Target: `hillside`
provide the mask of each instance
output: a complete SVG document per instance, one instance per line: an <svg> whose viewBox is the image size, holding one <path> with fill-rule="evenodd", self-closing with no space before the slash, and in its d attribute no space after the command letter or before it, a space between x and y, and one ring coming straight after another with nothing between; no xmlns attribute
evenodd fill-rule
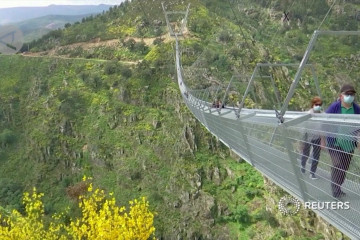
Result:
<svg viewBox="0 0 360 240"><path fill-rule="evenodd" d="M22 31L24 37L24 41L29 42L34 40L40 38L51 31L62 28L67 24L71 24L76 22L80 22L84 18L89 17L89 13L84 15L50 15L42 17L27 20L19 22L14 24Z"/></svg>
<svg viewBox="0 0 360 240"><path fill-rule="evenodd" d="M311 212L302 210L300 214L290 219L283 217L277 210L277 202L285 193L265 179L249 165L241 161L202 127L183 104L175 81L173 40L164 37L167 31L160 0L148 1L132 0L111 8L108 12L84 19L82 23L72 24L65 29L53 31L30 43L30 53L12 56L0 56L0 162L2 166L0 173L0 201L7 210L14 208L23 211L20 203L21 193L35 186L44 194L45 214L59 212L69 205L74 208L76 201L66 190L79 184L84 175L93 177L95 185L113 193L120 205L140 196L149 198L151 210L158 213L155 218L156 237L166 239L321 239L347 238L333 228L328 226ZM182 41L184 71L190 85L208 86L210 81L227 83L234 72L250 74L256 62L299 62L311 35L321 23L331 4L324 0L306 2L247 0L230 1L200 0L174 1L165 5L170 10L182 10L191 2L187 33ZM359 74L359 41L355 38L332 38L320 40L312 59L316 64L326 103L331 101L340 83L348 80L355 81ZM358 30L358 21L350 16L353 9L359 8L355 1L336 4L322 25L322 29L337 29ZM300 108L307 104L308 89L305 85L295 96L298 100L289 107ZM291 80L294 70L282 69L276 75ZM282 21L284 8L290 12L290 23ZM285 94L288 90L284 84L280 94Z"/></svg>

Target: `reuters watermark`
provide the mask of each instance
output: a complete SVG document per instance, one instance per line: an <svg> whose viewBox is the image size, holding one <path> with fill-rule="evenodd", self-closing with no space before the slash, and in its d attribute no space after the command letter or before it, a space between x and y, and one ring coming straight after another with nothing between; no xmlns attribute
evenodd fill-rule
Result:
<svg viewBox="0 0 360 240"><path fill-rule="evenodd" d="M336 210L346 210L350 209L350 202L304 202L304 209L319 210L325 209Z"/></svg>
<svg viewBox="0 0 360 240"><path fill-rule="evenodd" d="M285 196L281 198L278 205L279 209L280 212L284 215L294 215L299 212L301 203L300 202L300 201L293 197L289 196Z"/></svg>
<svg viewBox="0 0 360 240"><path fill-rule="evenodd" d="M304 202L303 207L304 209L315 210L346 210L350 209L350 202L330 201L318 202L312 201L314 202ZM291 196L285 196L280 199L280 200L278 204L279 210L283 215L285 215L289 216L297 214L300 210L301 206L301 202L295 198Z"/></svg>

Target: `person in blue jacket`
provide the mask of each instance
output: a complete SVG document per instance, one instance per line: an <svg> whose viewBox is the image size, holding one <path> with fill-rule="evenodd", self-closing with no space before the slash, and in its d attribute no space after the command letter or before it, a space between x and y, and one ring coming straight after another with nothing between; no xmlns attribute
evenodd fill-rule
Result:
<svg viewBox="0 0 360 240"><path fill-rule="evenodd" d="M333 197L337 198L342 197L347 194L341 190L341 186L345 180L346 174L351 162L355 148L357 147L357 143L355 139L348 136L352 134L349 132L348 127L338 126L336 138L335 136L327 136L327 146L332 160L331 175L331 185L332 193ZM339 99L331 104L325 113L340 114L360 114L360 106L354 102L356 91L352 85L348 84L344 84L341 89L341 93Z"/></svg>

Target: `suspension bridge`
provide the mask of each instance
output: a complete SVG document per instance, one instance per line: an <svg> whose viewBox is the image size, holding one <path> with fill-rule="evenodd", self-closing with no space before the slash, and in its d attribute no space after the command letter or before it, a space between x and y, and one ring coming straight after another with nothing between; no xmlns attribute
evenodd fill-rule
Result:
<svg viewBox="0 0 360 240"><path fill-rule="evenodd" d="M300 160L303 154L301 147L305 144L313 144L309 138L304 138L305 134L313 134L326 139L344 139L360 145L360 115L352 114L313 114L301 111L288 111L289 104L295 93L305 69L310 69L318 96L321 96L319 84L313 65L308 63L310 54L319 36L360 36L360 31L314 31L301 62L297 64L280 64L258 63L255 68L243 92L238 92L240 99L238 106L226 107L213 105L213 98L218 96L219 88L209 87L201 89L193 89L187 86L181 59L181 51L179 41L188 14L189 8L183 13L185 17L176 33L168 18L173 13L163 8L170 34L175 38L175 61L178 84L181 94L186 105L198 120L208 131L239 156L284 190L302 202L315 202L319 203L334 202L338 203L349 202L349 209L327 208L313 210L328 222L353 239L360 239L360 159L359 150L355 150L344 182L341 187L346 194L340 198L332 195L331 184L331 171L336 171L328 151L336 151L340 154L342 150L334 150L328 145L323 146L316 173L318 180L309 179L309 170L306 168L306 174L302 173ZM284 67L297 67L295 76L284 101L278 96L278 90L272 76L266 76L276 103L273 108L264 109L248 106L255 97L251 92L258 87L255 83L261 67ZM222 104L229 96L229 92L235 78L233 77L223 93ZM308 161L312 160L312 155Z"/></svg>

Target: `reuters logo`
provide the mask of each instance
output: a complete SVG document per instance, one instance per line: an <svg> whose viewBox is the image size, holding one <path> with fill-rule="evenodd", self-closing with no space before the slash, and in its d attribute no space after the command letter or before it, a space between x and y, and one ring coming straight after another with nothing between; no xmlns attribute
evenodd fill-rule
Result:
<svg viewBox="0 0 360 240"><path fill-rule="evenodd" d="M291 196L285 196L281 198L278 205L279 209L280 212L284 215L290 215L288 216L294 215L299 212L301 203L300 202L300 201L295 198Z"/></svg>

